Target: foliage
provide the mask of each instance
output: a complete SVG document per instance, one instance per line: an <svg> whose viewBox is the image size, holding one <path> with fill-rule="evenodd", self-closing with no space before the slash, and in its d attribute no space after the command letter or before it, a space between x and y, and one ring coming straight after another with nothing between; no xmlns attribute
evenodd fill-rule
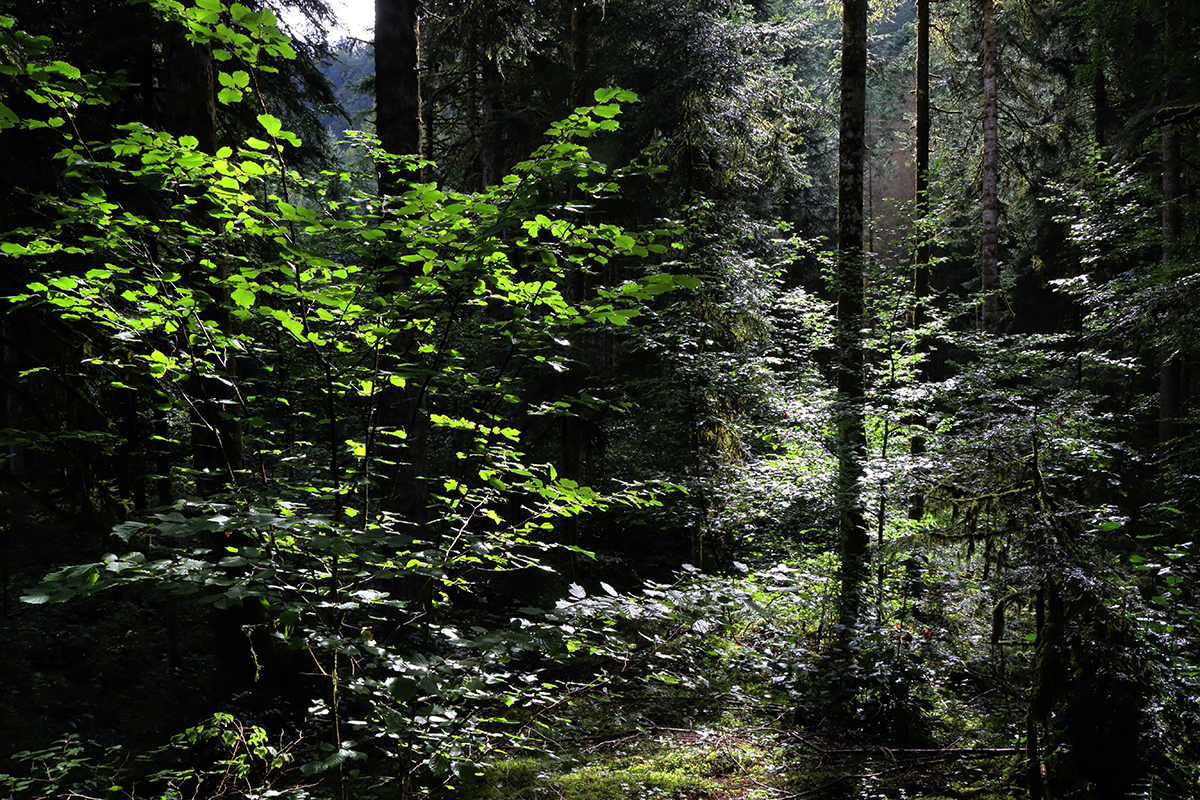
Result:
<svg viewBox="0 0 1200 800"><path fill-rule="evenodd" d="M858 483L872 536L858 624L838 627L834 314L821 235L831 229L832 18L815 4L614 2L578 5L571 37L562 4L431 3L423 23L425 160L388 156L368 134L349 134L342 153L369 167L332 169L295 84L319 46L288 41L265 6L207 0L105 5L104 25L129 23L112 53L87 46L80 15L57 5L37 20L11 2L0 20L0 119L14 178L0 200L4 214L4 586L25 594L5 674L30 692L4 700L5 717L54 694L23 728L3 785L13 796L723 796L768 788L790 795L1088 796L1110 791L1197 793L1197 693L1194 415L1183 379L1175 438L1158 436L1160 365L1194 363L1194 202L1180 201L1181 239L1163 240L1162 132L1179 134L1185 185L1194 160L1194 9L1113 2L1001 6L1003 289L1009 313L1000 335L976 331L976 8L940 3L935 170L930 215L918 228L906 218L905 176L908 10L876 20L869 111L870 253L861 270L864 451ZM153 83L163 31L180 31L214 57L221 148L159 130ZM123 685L117 714L86 706L87 738L50 729L79 695L106 693L128 671L149 702L186 689L169 723L137 710ZM913 330L910 260L921 239L933 250L926 327ZM429 495L427 508L398 513L393 498Z"/></svg>
<svg viewBox="0 0 1200 800"><path fill-rule="evenodd" d="M191 727L154 752L140 755L131 760L115 746L95 757L96 743L82 741L79 736L71 733L44 750L16 752L12 759L23 766L18 775L0 775L0 782L14 797L140 797L179 798L203 793L208 798L270 796L305 799L308 787L288 775L297 742L273 744L263 727L244 725L228 713L218 713L205 723ZM272 787L286 785L282 792ZM181 766L199 762L201 766Z"/></svg>
<svg viewBox="0 0 1200 800"><path fill-rule="evenodd" d="M698 285L698 279L648 270L643 278L600 289L586 306L568 302L561 287L568 270L588 270L616 258L651 259L668 249L651 237L583 218L583 197L598 201L618 187L581 141L616 128L621 103L637 100L629 91L598 90L595 104L552 126L546 143L502 182L477 195L445 191L432 184L412 184L396 198L358 193L312 205L294 198L324 193L321 185L285 169L285 145L298 140L265 110L257 118L262 131L239 147L204 154L193 137L173 137L138 123L123 124L109 143L84 142L66 122L88 88L59 84L80 74L66 63L48 72L27 71L64 133L59 154L68 193L38 199L43 223L7 232L2 251L41 274L14 302L51 310L89 342L85 375L112 390L150 392L156 412L218 433L224 474L179 467L171 478L186 496L169 506L116 526L121 551L51 574L28 602L56 602L142 580L224 610L261 607L247 631L260 686L279 682L271 640L308 654L324 676L318 715L327 717L333 743L304 772L338 768L366 747L408 762L408 775L459 773L506 723L490 709L537 701L543 690L524 686L500 665L536 642L521 634L455 628L452 609L506 570L544 570L555 520L618 503L641 507L658 503L650 491L630 486L597 492L525 458L514 416L570 413L575 401L529 395L530 375L563 370L565 338L593 326L625 326L656 295ZM380 509L374 490L386 465L403 455L404 430L379 427L379 404L384 387L420 384L448 460L435 466L433 522L421 530ZM288 55L269 18L235 5L229 12L248 35L217 23L221 8L166 3L159 9L225 57L254 66L262 52ZM541 193L556 182L573 183L582 194L572 206L546 206ZM222 103L246 99L250 73L221 73ZM380 356L400 332L410 332L418 348L397 364ZM400 286L378 264L414 265L412 283ZM375 151L375 159L404 177L419 165ZM243 467L226 432L238 424L252 465ZM139 213L126 199L148 193L156 211ZM52 123L26 117L18 125L34 131ZM346 704L365 722L342 724ZM54 443L25 436L14 441L35 447Z"/></svg>

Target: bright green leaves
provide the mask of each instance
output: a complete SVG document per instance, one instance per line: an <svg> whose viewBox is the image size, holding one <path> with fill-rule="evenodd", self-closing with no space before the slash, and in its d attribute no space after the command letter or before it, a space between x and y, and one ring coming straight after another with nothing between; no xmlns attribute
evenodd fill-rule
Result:
<svg viewBox="0 0 1200 800"><path fill-rule="evenodd" d="M270 137L274 138L279 135L282 129L282 122L276 117L265 113L257 116L257 120Z"/></svg>
<svg viewBox="0 0 1200 800"><path fill-rule="evenodd" d="M543 393L560 373L580 372L572 360L600 326L627 327L691 279L659 274L656 236L591 221L583 200L564 207L544 199L568 195L569 182L602 176L589 192L601 198L613 189L608 170L575 141L616 117L618 92L602 97L600 109L558 127L546 147L509 178L484 192L458 192L431 184L409 183L387 200L343 190L363 176L337 175L338 196L297 173L281 174L278 144L295 140L276 115L258 115L262 132L240 148L206 154L195 137L174 137L134 123L120 129L119 139L93 148L105 158L104 179L45 205L45 228L10 232L2 252L39 276L23 299L88 331L88 380L143 395L176 429L170 450L185 451L189 423L237 420L254 473L229 471L238 491L211 501L188 501L117 527L122 553L53 576L27 599L46 603L138 580L226 607L250 600L270 608L281 637L314 653L369 658L383 650L366 634L346 637L342 619L367 627L379 605L404 606L377 589L417 575L431 587L431 603L471 589L473 577L489 571L537 568L555 540L544 533L569 517L618 504L639 507L656 503L653 493L633 487L602 493L522 452L540 446L524 426L552 424L584 405L603 405L585 391ZM391 466L407 461L415 440L409 420L385 416L398 394L421 391L441 453L429 460L430 525L417 527L380 509ZM448 665L441 671L413 660L410 677L395 680L394 696L446 699L411 722L429 728L454 717L449 676L477 674ZM195 29L226 37L229 16L246 21L246 9L210 0L183 8ZM235 102L253 88L252 71L230 70L221 74L222 101ZM154 216L132 214L116 199L142 197ZM474 632L439 631L455 647L473 647ZM215 559L196 556L197 540L225 545ZM399 159L396 173L412 179L415 161ZM435 741L427 757L447 761ZM187 468L174 472L183 483L195 479Z"/></svg>
<svg viewBox="0 0 1200 800"><path fill-rule="evenodd" d="M498 528L510 524L488 513L507 492L524 492L541 504L521 531L536 530L549 517L568 515L612 500L522 463L520 414L570 414L573 402L595 402L585 397L529 407L526 373L567 373L579 326L628 327L670 291L695 287L699 279L659 272L652 263L668 248L651 235L589 220L585 205L555 206L542 201L563 188L563 179L605 175L590 191L604 197L615 185L577 140L618 115L618 103L633 100L631 94L608 89L596 95L600 105L553 128L549 142L505 180L481 193L457 192L431 184L412 183L389 199L382 217L375 197L322 204L298 198L321 196L321 188L292 173L286 183L303 189L282 198L269 193L280 173L275 143L295 140L276 115L258 114L262 137L247 139L244 149L203 153L195 136L172 137L139 124L123 125L120 138L94 149L110 158L106 186L128 185L157 195L165 211L152 220L126 212L97 186L53 205L59 220L45 230L15 233L2 245L4 254L38 263L44 274L23 296L108 334L98 361L122 372L112 385L151 384L185 406L189 380L200 374L237 401L221 413L235 415L280 459L285 448L270 441L279 408L295 401L258 390L255 377L233 377L224 370L228 359L254 358L267 371L280 359L308 371L306 390L323 393L330 403L377 403L383 393L420 384L437 396L461 398L467 411L432 418L472 468L448 504L475 507ZM347 444L357 464L337 496L349 496L406 442L403 426L392 426ZM589 298L566 296L576 276L620 273L647 276L605 287L592 277ZM228 103L252 88L251 72L232 69L219 77ZM194 25L220 28L213 15L238 11L211 0L192 7ZM81 268L58 273L64 238L69 229ZM398 358L390 350L406 338L414 343ZM396 160L399 175L417 162ZM355 175L332 177L353 184Z"/></svg>
<svg viewBox="0 0 1200 800"><path fill-rule="evenodd" d="M150 0L151 5L165 18L183 26L191 42L210 46L215 60L224 62L236 59L261 71L274 72L278 69L264 62L263 56L293 60L296 54L287 36L280 31L274 14L270 10L255 11L240 3L226 4L220 0L193 0L193 5L176 0ZM229 76L229 83L222 79L222 102L236 102L248 84L237 82L236 72Z"/></svg>
<svg viewBox="0 0 1200 800"><path fill-rule="evenodd" d="M621 103L637 103L639 99L635 92L613 88L602 88L593 92L596 105L577 109L571 120L576 122L583 121L583 127L578 135L587 136L598 130L612 131L617 129L618 125L615 118L621 113Z"/></svg>
<svg viewBox="0 0 1200 800"><path fill-rule="evenodd" d="M158 350L154 350L144 359L147 363L149 372L154 378L161 378L165 376L169 370L177 368L177 364L174 360Z"/></svg>
<svg viewBox="0 0 1200 800"><path fill-rule="evenodd" d="M231 292L231 300L241 308L248 309L253 306L256 298L255 292L244 286L241 286Z"/></svg>
<svg viewBox="0 0 1200 800"><path fill-rule="evenodd" d="M595 90L594 95L595 101L599 104L622 103L630 103L639 102L639 96L634 92L618 88L609 87Z"/></svg>
<svg viewBox="0 0 1200 800"><path fill-rule="evenodd" d="M269 136L274 140L283 140L294 146L299 147L301 143L297 136L291 132L282 130L282 121L272 115L263 113L257 116L257 119ZM255 139L250 141L258 142L260 140Z"/></svg>
<svg viewBox="0 0 1200 800"><path fill-rule="evenodd" d="M534 164L552 154L563 161L562 166L573 163L573 172L579 176L594 171L604 171L601 165L591 163L587 150L572 140L588 138L600 131L615 131L620 127L616 118L621 112L621 103L631 103L639 101L635 93L618 89L598 89L594 94L597 104L578 108L567 118L553 124L547 133L554 140L535 155ZM518 166L518 171L531 162Z"/></svg>
<svg viewBox="0 0 1200 800"><path fill-rule="evenodd" d="M247 72L239 70L232 73L219 72L217 77L222 88L218 94L218 100L222 103L233 103L241 100L249 84L250 77Z"/></svg>

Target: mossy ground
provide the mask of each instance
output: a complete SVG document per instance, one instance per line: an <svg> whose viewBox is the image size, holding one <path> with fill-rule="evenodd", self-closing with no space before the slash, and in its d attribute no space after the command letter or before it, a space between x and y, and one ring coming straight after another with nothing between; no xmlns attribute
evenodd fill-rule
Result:
<svg viewBox="0 0 1200 800"><path fill-rule="evenodd" d="M802 623L782 625L776 621L727 628L709 638L702 649L678 655L676 681L630 680L576 704L568 728L556 730L543 755L492 762L471 785L458 785L446 796L471 800L849 800L853 798L904 798L1006 800L1024 795L1019 756L1011 748L1012 729L983 726L983 719L997 719L997 696L973 665L969 637L915 638L891 627L868 639L870 672L856 676L855 719L836 721L822 698L802 686L822 671L822 645ZM804 719L797 719L797 705L805 706Z"/></svg>
<svg viewBox="0 0 1200 800"><path fill-rule="evenodd" d="M821 742L827 749L803 743L799 734L766 729L731 731L704 729L693 732L646 732L643 737L566 761L526 758L500 761L485 769L473 785L458 787L447 795L470 800L735 800L890 798L1006 800L1021 795L1017 787L996 785L1010 764L1002 757L965 762L932 753L924 757L864 749L858 753L838 752L845 743Z"/></svg>

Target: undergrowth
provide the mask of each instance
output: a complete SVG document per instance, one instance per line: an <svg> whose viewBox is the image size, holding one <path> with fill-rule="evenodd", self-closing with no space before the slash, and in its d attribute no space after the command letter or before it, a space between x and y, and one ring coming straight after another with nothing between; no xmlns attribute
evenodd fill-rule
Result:
<svg viewBox="0 0 1200 800"><path fill-rule="evenodd" d="M963 613L979 587L970 568L943 555L893 563L869 616L851 638L854 659L832 652L832 582L823 556L736 567L723 577L686 569L673 584L651 583L624 594L605 584L571 587L570 596L548 612L525 608L512 624L555 652L496 648L490 670L529 685L529 691L510 690L508 709L446 707L460 719L473 712L482 731L492 713L500 727L473 751L462 750L456 765L475 765L438 774L398 771L392 758L367 756L336 764L349 796L361 800L536 800L641 800L953 797L1002 798L1023 791L1019 720L1024 707L994 671L982 615ZM227 717L177 738L141 771L141 789L130 785L128 768L109 757L90 758L84 742L66 743L70 771L53 774L55 752L23 754L27 775L0 776L14 796L53 796L71 785L116 798L199 792L204 786L235 787L243 796L324 797L321 776L304 771L304 743L267 742L260 730ZM198 747L228 746L228 757L203 775L188 765ZM1018 669L1029 654L1012 648L1005 669Z"/></svg>
<svg viewBox="0 0 1200 800"><path fill-rule="evenodd" d="M964 602L974 588L969 570L949 559L936 564L924 559L919 574L899 563L871 619L853 637L857 656L847 668L829 657L830 583L802 559L754 569L740 565L733 576L688 575L674 586L648 585L641 593L581 595L559 606L559 617L587 632L598 624L640 644L588 691L578 694L526 754L494 761L470 780L444 789L442 795L477 800L532 800L537 797L582 800L889 797L1008 798L1024 792L1016 731L1021 705L1002 691L985 665L987 632L968 628L960 615L952 625L946 609Z"/></svg>

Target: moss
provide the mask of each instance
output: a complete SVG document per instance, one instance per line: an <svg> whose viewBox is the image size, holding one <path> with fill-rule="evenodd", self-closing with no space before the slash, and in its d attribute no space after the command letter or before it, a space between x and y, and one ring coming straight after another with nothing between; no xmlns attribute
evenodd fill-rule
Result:
<svg viewBox="0 0 1200 800"><path fill-rule="evenodd" d="M678 800L707 797L717 786L712 780L684 771L673 771L657 769L651 763L618 770L610 770L601 765L588 766L559 777L556 781L565 800L635 800L655 798Z"/></svg>
<svg viewBox="0 0 1200 800"><path fill-rule="evenodd" d="M458 787L454 796L463 800L533 800L546 797L568 800L693 800L709 796L718 785L706 775L717 773L716 766L721 754L707 749L693 751L689 748L672 750L634 762L624 759L587 765L563 774L554 775L551 765L530 758L506 760L488 766L472 785Z"/></svg>

